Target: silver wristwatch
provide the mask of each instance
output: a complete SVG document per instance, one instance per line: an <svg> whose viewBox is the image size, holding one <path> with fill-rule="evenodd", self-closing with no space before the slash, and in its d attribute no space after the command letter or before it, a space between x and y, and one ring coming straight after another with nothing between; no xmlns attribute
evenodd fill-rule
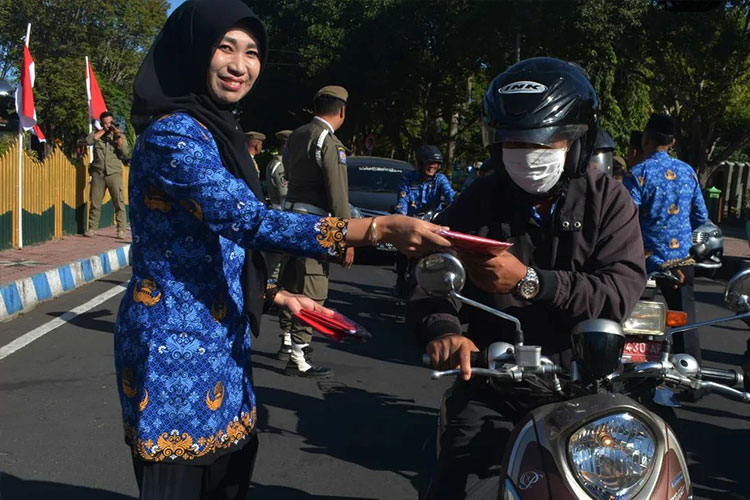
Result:
<svg viewBox="0 0 750 500"><path fill-rule="evenodd" d="M520 280L517 285L517 293L522 299L530 300L537 296L540 290L540 282L537 274L533 267L529 266L528 265L525 277Z"/></svg>

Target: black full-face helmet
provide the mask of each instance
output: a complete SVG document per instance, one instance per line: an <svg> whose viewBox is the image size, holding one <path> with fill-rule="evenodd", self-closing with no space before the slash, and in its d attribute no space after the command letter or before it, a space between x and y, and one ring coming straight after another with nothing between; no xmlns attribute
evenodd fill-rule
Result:
<svg viewBox="0 0 750 500"><path fill-rule="evenodd" d="M612 175L613 171L613 156L616 145L612 138L603 128L599 128L589 166L592 168L596 168L607 174Z"/></svg>
<svg viewBox="0 0 750 500"><path fill-rule="evenodd" d="M431 145L421 145L415 152L415 157L418 171L422 172L424 165L430 163L439 163L442 168L443 156L439 149L437 146Z"/></svg>
<svg viewBox="0 0 750 500"><path fill-rule="evenodd" d="M520 142L545 145L550 145L560 140L567 140L569 144L565 167L565 175L570 178L580 177L586 172L593 149L598 127L598 99L594 89L579 66L558 59L541 57L524 60L508 68L491 82L483 100L483 137L485 146L489 147L495 168L502 166L502 144L506 142Z"/></svg>

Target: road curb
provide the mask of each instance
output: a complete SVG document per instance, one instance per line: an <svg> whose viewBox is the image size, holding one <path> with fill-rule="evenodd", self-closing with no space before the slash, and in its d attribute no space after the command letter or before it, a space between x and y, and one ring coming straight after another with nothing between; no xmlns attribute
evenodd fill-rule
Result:
<svg viewBox="0 0 750 500"><path fill-rule="evenodd" d="M90 257L81 259L60 267L0 286L0 321L6 321L21 313L26 312L34 308L38 303L52 299L116 271L130 264L130 243Z"/></svg>

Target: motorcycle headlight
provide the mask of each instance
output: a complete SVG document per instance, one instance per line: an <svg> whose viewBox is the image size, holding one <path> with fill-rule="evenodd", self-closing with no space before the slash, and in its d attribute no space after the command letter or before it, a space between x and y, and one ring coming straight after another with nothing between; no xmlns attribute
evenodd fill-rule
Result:
<svg viewBox="0 0 750 500"><path fill-rule="evenodd" d="M652 432L644 423L630 413L619 413L606 416L586 424L571 436L568 443L568 459L579 482L593 497L603 500L628 500L634 497L646 482L653 470L655 461L656 441Z"/></svg>
<svg viewBox="0 0 750 500"><path fill-rule="evenodd" d="M658 336L663 334L666 329L666 306L660 302L646 301L639 301L634 308L632 313L623 324L623 331L628 335L651 335Z"/></svg>

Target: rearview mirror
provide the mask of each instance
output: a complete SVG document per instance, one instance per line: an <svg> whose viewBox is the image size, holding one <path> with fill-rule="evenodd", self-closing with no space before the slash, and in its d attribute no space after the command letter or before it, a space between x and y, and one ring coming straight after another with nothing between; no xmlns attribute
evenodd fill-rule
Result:
<svg viewBox="0 0 750 500"><path fill-rule="evenodd" d="M457 257L447 253L436 253L420 259L416 267L416 279L419 286L432 296L445 297L451 296L452 291L457 293L462 290L465 283L466 277L465 269Z"/></svg>
<svg viewBox="0 0 750 500"><path fill-rule="evenodd" d="M725 291L724 298L725 302L729 309L736 313L744 313L750 311L750 269L746 269L738 273L731 278L727 284Z"/></svg>

